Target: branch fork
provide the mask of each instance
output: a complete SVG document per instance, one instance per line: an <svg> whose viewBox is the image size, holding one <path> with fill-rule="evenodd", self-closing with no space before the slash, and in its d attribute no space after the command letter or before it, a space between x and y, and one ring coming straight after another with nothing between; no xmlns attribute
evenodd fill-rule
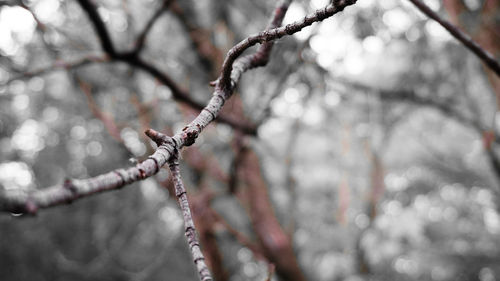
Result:
<svg viewBox="0 0 500 281"><path fill-rule="evenodd" d="M175 188L175 194L176 196L183 215L185 235L190 249L193 261L196 266L201 281L209 281L213 280L209 270L205 262L205 258L201 250L199 241L196 232L196 228L192 216L187 195L187 192L181 178L179 166L179 153L178 146L175 139L152 129L148 129L145 133L149 137L159 146L163 146L167 149L171 149L171 155L168 162ZM196 135L193 139L185 140L183 145L191 145L187 143L191 140L194 144L194 140L198 134L196 131L189 131L189 127L185 127L182 134L183 135L191 133L196 133Z"/></svg>

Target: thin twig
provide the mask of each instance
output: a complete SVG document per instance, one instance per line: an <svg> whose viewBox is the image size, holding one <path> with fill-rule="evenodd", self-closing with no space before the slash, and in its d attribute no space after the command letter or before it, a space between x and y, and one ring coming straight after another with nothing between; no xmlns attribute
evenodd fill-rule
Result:
<svg viewBox="0 0 500 281"><path fill-rule="evenodd" d="M15 76L8 80L4 83L0 84L0 86L5 86L16 80L21 79L27 79L35 76L39 76L58 69L72 69L87 65L92 63L99 62L105 62L109 59L104 56L97 56L91 55L77 60L68 62L61 60L56 60L52 65L23 73Z"/></svg>
<svg viewBox="0 0 500 281"><path fill-rule="evenodd" d="M139 35L136 40L134 53L139 53L143 48L147 37L154 24L160 17L172 1L170 0L163 0L162 5L158 8L154 14L149 20L145 26L143 30Z"/></svg>
<svg viewBox="0 0 500 281"><path fill-rule="evenodd" d="M408 0L411 2L423 13L437 22L449 32L453 36L457 39L467 48L471 51L478 57L490 68L500 77L500 65L493 55L484 49L478 44L468 35L459 29L448 21L442 18L435 12L429 7L420 0Z"/></svg>
<svg viewBox="0 0 500 281"><path fill-rule="evenodd" d="M273 28L248 37L236 45L229 51L223 64L221 77L219 77L221 90L226 90L232 87L232 81L238 81L242 73L249 69L260 65L260 56L247 56L240 59L238 64L233 62L247 49L259 43L263 44L280 38L284 36L293 34L314 23L325 19L341 11L346 7L354 4L357 0L337 0L332 3L321 9L320 9L309 15L305 16L303 20L292 23L282 27ZM264 44L257 53L262 52L262 57L266 57L265 52L266 49ZM233 68L237 70L233 72Z"/></svg>
<svg viewBox="0 0 500 281"><path fill-rule="evenodd" d="M171 171L175 188L175 193L183 215L185 235L192 255L192 258L197 268L200 280L205 281L213 280L206 264L204 256L201 250L197 235L195 226L192 217L187 195L187 193L182 181L179 168L178 155L177 149L169 160L169 167Z"/></svg>

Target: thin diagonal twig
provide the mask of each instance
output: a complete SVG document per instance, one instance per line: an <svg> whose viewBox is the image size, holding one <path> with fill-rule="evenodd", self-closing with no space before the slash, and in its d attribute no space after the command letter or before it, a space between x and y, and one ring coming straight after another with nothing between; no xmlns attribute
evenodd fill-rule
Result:
<svg viewBox="0 0 500 281"><path fill-rule="evenodd" d="M59 69L73 69L90 64L95 63L100 63L105 62L109 59L103 56L98 56L90 55L74 61L56 60L52 65L34 70L25 72L15 76L3 83L0 86L5 86L16 80L21 79L27 79L36 76L40 76Z"/></svg>
<svg viewBox="0 0 500 281"><path fill-rule="evenodd" d="M500 65L498 61L494 57L494 56L484 49L478 44L468 35L459 29L448 21L442 18L435 12L429 7L420 0L408 0L411 2L423 13L437 22L443 27L454 37L458 40L467 48L472 52L479 58L491 69L500 77Z"/></svg>

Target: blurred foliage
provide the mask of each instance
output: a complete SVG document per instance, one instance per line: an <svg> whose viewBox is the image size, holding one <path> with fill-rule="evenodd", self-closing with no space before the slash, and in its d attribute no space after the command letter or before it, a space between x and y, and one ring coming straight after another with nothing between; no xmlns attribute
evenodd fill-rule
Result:
<svg viewBox="0 0 500 281"><path fill-rule="evenodd" d="M487 132L498 133L497 99L481 63L438 25L417 12L409 2L362 0L350 9L277 43L269 66L245 74L238 89L246 117L261 124L257 136L249 141L258 153L276 215L293 240L297 258L308 280L471 280L492 281L500 278L499 172L492 168L489 158L496 157L496 142L488 143ZM62 182L66 178L86 178L144 159L154 147L142 133L147 127L175 132L192 119L194 112L175 102L169 89L144 72L120 62L93 63L73 68L58 68L29 78L26 73L52 65L101 54L100 45L89 21L76 1L30 0L0 6L0 162L0 188L36 189ZM0 216L0 280L196 280L196 276L182 232L182 218L175 202L160 185L169 175L163 170L156 177L119 190L40 212L36 217ZM211 91L207 83L217 77L217 65L203 67L182 22L168 8L151 29L142 56L184 86L195 100L208 101ZM211 43L223 53L242 38L265 28L273 8L272 1L177 1L191 22L209 32ZM97 5L119 51L131 49L137 36L161 1L101 0ZM251 223L235 196L226 195L227 184L209 170L201 171L185 160L182 170L191 195L206 186L217 193L211 205L233 228L253 238ZM268 268L221 226L215 234L230 280L264 280ZM214 124L205 130L194 146L212 166L219 166L222 172L230 175L235 153L233 146L236 134L228 125ZM485 1L469 0L462 24L470 33L478 32L482 19L480 9ZM324 0L294 1L284 22L291 22L329 2ZM439 1L425 1L444 16L448 15ZM237 110L230 103L224 111Z"/></svg>

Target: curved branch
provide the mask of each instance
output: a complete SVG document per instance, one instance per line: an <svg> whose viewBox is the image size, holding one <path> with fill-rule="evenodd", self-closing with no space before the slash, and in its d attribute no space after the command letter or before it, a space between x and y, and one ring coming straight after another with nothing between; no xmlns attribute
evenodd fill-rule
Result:
<svg viewBox="0 0 500 281"><path fill-rule="evenodd" d="M259 43L266 43L280 38L286 35L291 35L316 22L321 21L341 11L346 7L354 4L357 0L334 0L333 2L322 9L320 9L309 15L305 16L303 20L292 23L282 27L270 29L248 37L236 45L229 51L223 64L222 73L219 79L223 89L232 87L231 80L239 80L240 75L251 67L256 67L254 59L258 62L257 57L251 56L247 56L242 58L239 64L234 66L238 71L232 72L233 68L233 64L238 57L248 48Z"/></svg>
<svg viewBox="0 0 500 281"><path fill-rule="evenodd" d="M117 54L113 43L109 33L102 19L99 14L95 5L91 0L77 0L81 6L87 14L92 22L101 44L102 49L112 57L113 57Z"/></svg>
<svg viewBox="0 0 500 281"><path fill-rule="evenodd" d="M453 36L478 57L490 68L500 77L500 64L496 60L493 55L484 49L478 44L468 35L459 29L448 21L442 18L435 12L429 7L419 0L408 0L411 2L423 13L437 22L449 32Z"/></svg>
<svg viewBox="0 0 500 281"><path fill-rule="evenodd" d="M35 214L41 208L46 208L72 202L77 199L101 192L117 189L130 184L153 176L169 161L175 149L179 150L183 147L192 145L202 130L218 116L226 100L230 97L235 86L243 72L254 67L252 56L247 56L236 60L243 51L259 42L267 42L298 32L304 27L338 13L348 6L354 4L357 0L340 0L330 4L326 8L321 9L299 21L286 26L269 30L247 38L238 44L229 51L224 64L224 70L216 83L215 92L207 105L193 121L171 138L172 141L161 140L161 144L153 154L149 156L147 160L127 169L119 169L87 179L75 180L67 180L62 184L56 185L48 188L31 191L11 189L0 193L0 211ZM152 130L148 130L146 134L153 139L160 140L159 134ZM229 85L220 83L222 81L231 81Z"/></svg>

